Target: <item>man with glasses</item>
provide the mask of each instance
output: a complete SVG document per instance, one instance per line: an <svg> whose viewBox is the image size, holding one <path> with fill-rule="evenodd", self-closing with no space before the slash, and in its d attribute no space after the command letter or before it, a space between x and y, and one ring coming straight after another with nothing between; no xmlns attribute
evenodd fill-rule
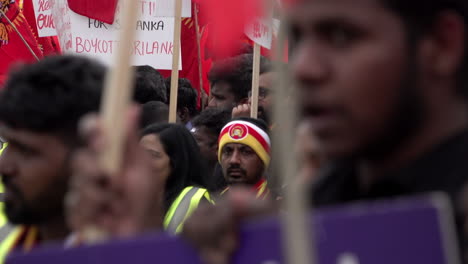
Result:
<svg viewBox="0 0 468 264"><path fill-rule="evenodd" d="M271 116L273 99L271 95L273 92L272 87L275 76L274 72L269 71L259 75L259 85L258 108L258 118L264 120L271 128ZM239 105L233 109L232 114L233 118L240 117L250 117L251 106L252 98L252 91L248 91L248 102L245 104Z"/></svg>

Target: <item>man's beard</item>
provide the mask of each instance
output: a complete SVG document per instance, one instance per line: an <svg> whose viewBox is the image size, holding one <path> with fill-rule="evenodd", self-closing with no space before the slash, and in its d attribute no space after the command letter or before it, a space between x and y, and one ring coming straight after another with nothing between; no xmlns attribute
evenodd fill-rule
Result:
<svg viewBox="0 0 468 264"><path fill-rule="evenodd" d="M36 224L40 222L40 218L38 214L32 209L26 201L23 194L19 190L12 186L7 187L11 189L15 194L15 203L10 200L5 200L4 205L5 203L4 211L9 221L14 224L20 224L29 225Z"/></svg>
<svg viewBox="0 0 468 264"><path fill-rule="evenodd" d="M27 201L24 195L19 188L9 183L8 176L4 177L3 181L6 187L13 193L15 201L5 199L5 204L4 211L9 221L14 224L31 225L41 224L48 219L52 219L58 217L64 217L64 209L63 202L67 189L69 171L62 167L59 172L59 173L49 185L45 187L43 192L38 195L33 201Z"/></svg>
<svg viewBox="0 0 468 264"><path fill-rule="evenodd" d="M367 158L371 160L379 160L395 152L407 140L414 136L421 127L426 117L426 110L422 94L423 90L419 81L419 69L414 58L408 64L407 68L403 75L398 96L393 111L387 119L385 126L381 131L384 131L368 144L360 151L359 156Z"/></svg>

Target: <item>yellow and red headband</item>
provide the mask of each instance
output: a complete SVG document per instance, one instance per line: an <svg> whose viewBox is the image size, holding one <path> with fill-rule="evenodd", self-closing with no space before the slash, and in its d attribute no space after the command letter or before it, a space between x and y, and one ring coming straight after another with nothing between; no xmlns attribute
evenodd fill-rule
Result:
<svg viewBox="0 0 468 264"><path fill-rule="evenodd" d="M270 139L267 133L262 129L256 125L250 122L239 120L235 120L237 121L232 121L225 126L221 131L218 142L218 158L221 162L222 150L226 144L233 143L243 144L248 146L253 149L264 163L266 169L270 162L270 150L271 146Z"/></svg>

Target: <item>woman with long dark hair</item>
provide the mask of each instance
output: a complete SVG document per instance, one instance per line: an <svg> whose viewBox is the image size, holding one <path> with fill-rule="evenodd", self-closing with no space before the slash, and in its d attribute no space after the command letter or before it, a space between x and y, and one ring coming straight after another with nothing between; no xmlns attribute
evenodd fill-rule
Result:
<svg viewBox="0 0 468 264"><path fill-rule="evenodd" d="M200 151L195 140L189 131L184 126L173 124L153 124L142 130L140 144L151 156L151 166L154 172L155 176L164 178L165 182L163 206L165 211L164 228L172 232L177 233L181 231L184 221L198 206L202 202L212 202L209 194L210 186Z"/></svg>

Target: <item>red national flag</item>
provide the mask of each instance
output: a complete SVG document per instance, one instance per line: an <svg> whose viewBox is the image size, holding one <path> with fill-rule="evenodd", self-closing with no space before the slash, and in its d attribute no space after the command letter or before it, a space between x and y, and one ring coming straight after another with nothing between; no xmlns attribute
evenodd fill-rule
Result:
<svg viewBox="0 0 468 264"><path fill-rule="evenodd" d="M43 54L36 39L33 34L31 28L23 14L20 10L17 3L13 0L0 0L0 8L6 15L7 18L0 14L0 87L1 87L12 64L17 63L28 63L36 61L34 56L23 41L19 34L22 36L32 51L38 58L42 58ZM11 22L15 26L13 27L10 23ZM14 27L18 30L17 33Z"/></svg>
<svg viewBox="0 0 468 264"><path fill-rule="evenodd" d="M239 40L243 38L245 26L253 21L256 17L261 17L263 13L261 1L257 0L193 0L196 2L200 3L202 14L205 16L203 20L210 24L211 37L213 38L213 49L216 58L229 56L235 53L239 46Z"/></svg>
<svg viewBox="0 0 468 264"><path fill-rule="evenodd" d="M118 0L68 0L68 4L70 9L75 12L81 15L94 19L110 24L113 24Z"/></svg>
<svg viewBox="0 0 468 264"><path fill-rule="evenodd" d="M195 14L195 6L193 3L192 8L192 18L183 18L181 25L181 45L182 67L182 71L179 72L179 78L184 78L189 79L192 85L198 92L200 98L201 93L200 84L199 66L198 61L197 36L195 20L194 16ZM166 77L168 77L172 74L170 70L160 70L161 74ZM209 86L204 82L205 91L207 91ZM203 48L202 51L203 54Z"/></svg>

